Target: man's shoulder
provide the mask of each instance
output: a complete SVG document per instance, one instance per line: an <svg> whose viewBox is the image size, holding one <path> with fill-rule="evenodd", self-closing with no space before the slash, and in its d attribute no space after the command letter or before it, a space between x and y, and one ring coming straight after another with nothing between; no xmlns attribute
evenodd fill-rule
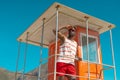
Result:
<svg viewBox="0 0 120 80"><path fill-rule="evenodd" d="M74 40L74 41L77 45L77 41Z"/></svg>

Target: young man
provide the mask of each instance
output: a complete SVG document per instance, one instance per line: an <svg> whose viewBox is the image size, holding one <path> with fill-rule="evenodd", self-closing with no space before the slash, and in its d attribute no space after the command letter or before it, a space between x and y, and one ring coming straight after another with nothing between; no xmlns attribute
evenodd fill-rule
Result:
<svg viewBox="0 0 120 80"><path fill-rule="evenodd" d="M65 75L66 77L69 79L67 80L76 80L76 77L73 75L76 75L76 71L74 61L76 58L77 50L77 43L74 39L74 38L76 34L76 28L72 26L68 25L69 26L64 27L59 30L58 31L58 37L60 40L60 47L59 54L57 58L57 70L56 70L58 73L57 72L58 80L64 80ZM59 31L63 29L67 29L68 31L68 36L66 36ZM54 34L55 34L55 32L57 31L53 30ZM79 60L81 60L81 58L77 58ZM65 74L70 74L68 75ZM72 75L74 76L69 76Z"/></svg>

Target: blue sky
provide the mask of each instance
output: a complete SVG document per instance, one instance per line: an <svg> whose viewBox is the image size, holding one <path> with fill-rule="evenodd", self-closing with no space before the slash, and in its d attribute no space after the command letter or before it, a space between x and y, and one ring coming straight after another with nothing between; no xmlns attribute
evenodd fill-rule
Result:
<svg viewBox="0 0 120 80"><path fill-rule="evenodd" d="M119 10L120 4L119 6L120 1L118 0L0 0L0 67L7 69L11 71L15 71L16 59L17 57L18 43L16 39L39 17L49 6L55 2L59 2L60 3L68 6L83 12L101 19L107 21L116 25L116 28L112 30L113 34L113 39L115 56L116 64L117 76L118 80L120 79L119 75L120 75L120 52L119 46L120 40L119 33L120 35L120 18L119 13L120 15L120 8ZM28 71L38 66L39 54L39 47L35 46L34 47L30 45L29 44L28 50L32 50L30 51L28 51L27 62L26 66L27 68L26 70ZM111 57L111 51L109 45L110 44L109 39L109 32L106 32L100 36L103 58L103 62L105 63L112 64L110 63ZM24 44L22 44L23 48L20 50L22 50L20 58L20 64L19 71L22 67L23 59ZM110 77L105 77L109 80L114 80ZM44 49L45 53L47 53L48 49ZM112 75L113 74L109 74L105 72L107 76L108 75ZM45 56L44 54L43 56Z"/></svg>

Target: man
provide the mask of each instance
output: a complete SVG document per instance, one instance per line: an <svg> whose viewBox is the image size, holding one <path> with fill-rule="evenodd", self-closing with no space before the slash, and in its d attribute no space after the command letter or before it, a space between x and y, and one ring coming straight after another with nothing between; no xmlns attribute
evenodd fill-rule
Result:
<svg viewBox="0 0 120 80"><path fill-rule="evenodd" d="M65 75L66 77L69 79L67 80L76 80L75 74L76 76L76 71L74 61L76 58L77 50L77 43L74 39L74 38L76 34L76 28L72 26L68 25L69 26L64 27L59 30L58 31L58 37L60 40L60 47L59 54L57 58L57 70L56 70L58 73L57 72L58 80L64 80ZM68 31L68 35L66 36L59 31L63 29L67 29ZM55 32L57 31L53 30L54 34L55 34ZM77 58L79 60L81 60L81 58ZM70 74L68 75L65 74ZM72 75L74 76L69 76Z"/></svg>

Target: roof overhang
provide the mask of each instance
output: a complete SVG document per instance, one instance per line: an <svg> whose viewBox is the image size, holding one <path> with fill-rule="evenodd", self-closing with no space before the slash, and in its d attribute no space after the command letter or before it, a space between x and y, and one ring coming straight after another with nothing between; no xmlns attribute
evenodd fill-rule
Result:
<svg viewBox="0 0 120 80"><path fill-rule="evenodd" d="M28 38L28 43L40 46L40 42L42 34L42 31L43 19L45 19L44 22L44 28L43 43L44 47L47 47L49 44L50 43L54 41L55 40L55 36L52 31L54 28L55 30L56 24L56 6L60 5L59 6L58 10L59 12L59 17L58 19L59 23L58 21L59 28L63 27L69 24L70 25L78 25L82 27L86 27L85 20L86 22L86 18L84 17L88 17L89 19L89 29L96 31L100 34L101 34L115 27L115 25L105 21L99 19L89 15L76 10L71 8L58 3L55 3L45 11L31 26L21 35L20 36L17 40L24 42L26 42L26 36L28 35L26 35L29 31Z"/></svg>

